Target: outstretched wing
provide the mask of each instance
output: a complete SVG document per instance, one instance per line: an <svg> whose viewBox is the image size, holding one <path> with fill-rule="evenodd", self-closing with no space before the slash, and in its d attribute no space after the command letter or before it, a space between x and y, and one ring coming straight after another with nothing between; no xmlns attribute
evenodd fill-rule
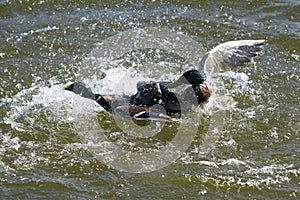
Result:
<svg viewBox="0 0 300 200"><path fill-rule="evenodd" d="M199 68L203 70L208 74L211 74L229 70L239 66L242 66L247 63L250 62L253 57L257 56L257 53L262 50L263 45L267 42L264 40L238 40L236 41L231 41L224 43L220 44L204 55L204 56L200 62Z"/></svg>

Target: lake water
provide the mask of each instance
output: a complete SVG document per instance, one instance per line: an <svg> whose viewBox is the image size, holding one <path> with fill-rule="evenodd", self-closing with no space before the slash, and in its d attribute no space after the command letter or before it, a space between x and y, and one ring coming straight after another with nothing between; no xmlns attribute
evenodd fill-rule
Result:
<svg viewBox="0 0 300 200"><path fill-rule="evenodd" d="M33 1L2 1L0 3L0 192L0 199L298 199L300 195L300 141L299 137L300 121L300 2L296 0L281 1L126 1L122 3L111 1ZM176 78L182 71L195 64L199 55L221 43L239 39L267 39L267 44L262 53L250 64L220 75L221 80L211 80L211 84L218 83L222 88L205 111L199 111L183 124L168 124L154 123L139 125L110 115L90 101L63 90L63 85L70 81L83 80L96 91L102 93L128 93L135 90L135 83L140 80L167 80ZM228 99L225 109L220 110L220 96ZM136 30L145 31L143 42L139 43ZM171 140L178 146L179 150L169 145ZM159 151L166 145L169 149L164 152Z"/></svg>

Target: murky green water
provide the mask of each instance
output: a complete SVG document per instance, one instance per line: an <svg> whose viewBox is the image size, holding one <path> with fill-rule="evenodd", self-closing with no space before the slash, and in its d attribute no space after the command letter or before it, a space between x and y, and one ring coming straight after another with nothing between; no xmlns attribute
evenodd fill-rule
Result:
<svg viewBox="0 0 300 200"><path fill-rule="evenodd" d="M299 199L300 154L299 150L300 108L299 104L300 88L299 76L300 72L300 4L297 0L283 1L201 1L197 2L179 1L148 1L117 3L110 1L0 1L0 173L0 199L181 199ZM113 36L132 28L159 27L183 33L209 49L222 42L237 39L267 39L268 43L262 55L255 59L255 63L223 76L225 91L235 102L225 113L222 129L217 132L217 137L207 138L210 121L203 115L200 121L204 121L199 128L192 144L182 156L170 165L156 171L140 174L123 172L109 166L95 155L96 147L91 150L89 141L97 143L97 135L89 134L89 125L78 121L91 121L88 113L95 113L95 106L62 90L62 85L69 81L76 80L75 74L80 74L97 45ZM126 61L120 62L123 66L114 65L104 66L97 75L98 80L89 82L101 92L109 90L117 85L113 83L116 72L132 75L143 71L150 78L163 78L160 74L167 74L164 78L170 78L181 70L184 60L173 55L174 59L158 56L162 60L166 61L151 67L140 66L138 56L143 57L142 61L155 59L159 52L151 52L147 54L140 53L121 55ZM160 148L173 138L177 128L170 124L154 139L139 140L132 138L124 140L129 150L135 142L142 148ZM114 122L114 118L106 113L96 114L97 125L110 140L116 142L123 138L122 131ZM76 104L83 115L78 119L74 115ZM109 75L105 83L101 79L104 72Z"/></svg>

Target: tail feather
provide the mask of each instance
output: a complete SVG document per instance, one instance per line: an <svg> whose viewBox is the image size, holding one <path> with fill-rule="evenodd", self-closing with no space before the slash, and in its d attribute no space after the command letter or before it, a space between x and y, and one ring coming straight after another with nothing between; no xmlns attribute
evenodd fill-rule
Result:
<svg viewBox="0 0 300 200"><path fill-rule="evenodd" d="M74 92L74 93L79 95L85 98L92 99L92 100L96 100L96 96L95 95L92 91L91 88L87 87L84 83L80 82L75 82L73 83L67 83L64 88L66 90L68 90Z"/></svg>

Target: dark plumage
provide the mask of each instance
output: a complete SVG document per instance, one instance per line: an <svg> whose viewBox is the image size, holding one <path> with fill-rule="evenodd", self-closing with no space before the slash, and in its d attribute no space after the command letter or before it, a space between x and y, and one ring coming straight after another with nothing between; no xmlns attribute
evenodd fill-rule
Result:
<svg viewBox="0 0 300 200"><path fill-rule="evenodd" d="M73 83L66 86L65 89L80 95L80 96L94 100L107 111L111 112L118 111L118 114L122 113L123 114L127 112L131 117L138 118L150 118L159 117L159 119L168 119L175 114L180 114L183 110L190 109L181 105L178 99L178 95L171 91L169 88L174 88L184 84L191 85L183 92L186 98L194 97L193 98L197 99L197 104L203 104L208 102L211 92L207 85L203 85L206 78L205 74L201 73L196 70L189 70L182 75L179 79L174 82L140 82L137 85L137 93L131 96L107 95L94 94L91 89L87 87L84 83L78 82ZM159 113L155 110L150 108L157 104L164 107L167 116Z"/></svg>
<svg viewBox="0 0 300 200"><path fill-rule="evenodd" d="M200 72L197 70L190 70L186 72L178 79L178 80L174 82L169 84L168 87L173 88L185 83L186 84L196 85L203 84L205 82L206 78L206 76L204 72Z"/></svg>

